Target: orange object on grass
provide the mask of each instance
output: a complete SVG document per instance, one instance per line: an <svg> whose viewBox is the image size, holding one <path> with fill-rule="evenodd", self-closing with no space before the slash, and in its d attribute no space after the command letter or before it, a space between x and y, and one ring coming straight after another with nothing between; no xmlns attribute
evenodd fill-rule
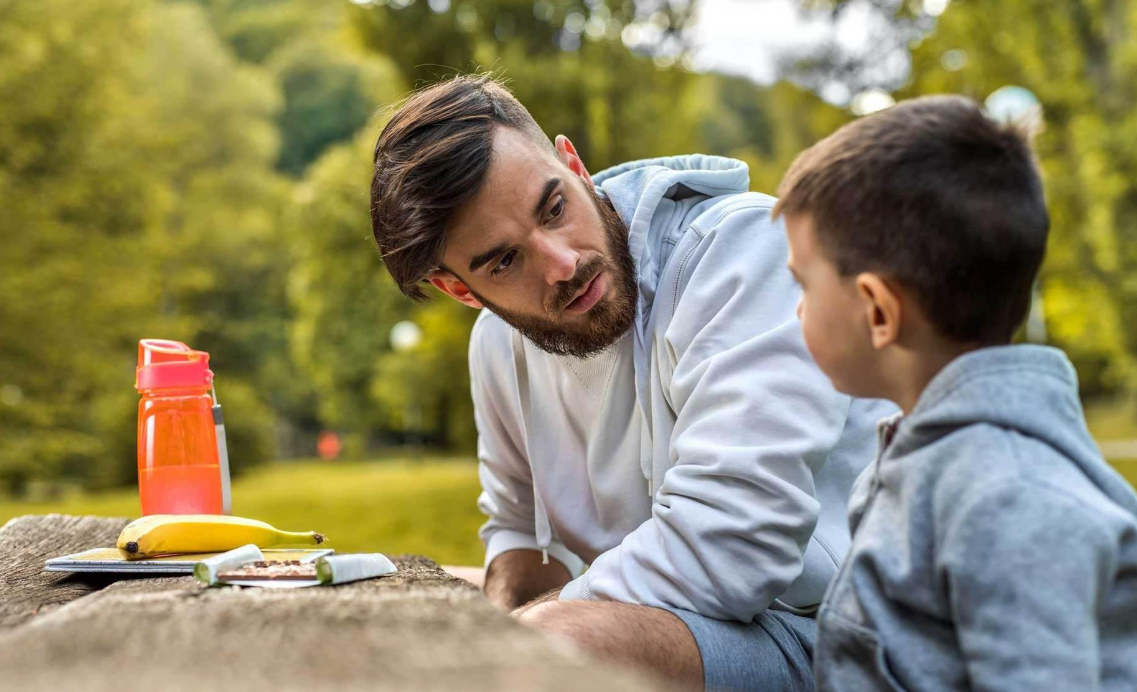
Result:
<svg viewBox="0 0 1137 692"><path fill-rule="evenodd" d="M318 437L317 444L317 450L318 454L323 460L330 461L335 460L339 455L342 449L339 437L334 431L322 431Z"/></svg>
<svg viewBox="0 0 1137 692"><path fill-rule="evenodd" d="M139 343L136 387L141 395L138 412L138 473L142 514L222 514L222 488L217 437L213 416L211 391L214 374L208 369L209 353L193 350L182 342L146 338Z"/></svg>

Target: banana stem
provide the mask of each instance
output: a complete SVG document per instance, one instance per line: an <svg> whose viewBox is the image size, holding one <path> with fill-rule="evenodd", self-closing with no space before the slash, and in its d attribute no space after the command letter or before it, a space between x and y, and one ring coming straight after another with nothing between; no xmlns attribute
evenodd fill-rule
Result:
<svg viewBox="0 0 1137 692"><path fill-rule="evenodd" d="M321 544L327 540L325 536L316 532L298 532L278 531L278 544L292 544L315 545Z"/></svg>

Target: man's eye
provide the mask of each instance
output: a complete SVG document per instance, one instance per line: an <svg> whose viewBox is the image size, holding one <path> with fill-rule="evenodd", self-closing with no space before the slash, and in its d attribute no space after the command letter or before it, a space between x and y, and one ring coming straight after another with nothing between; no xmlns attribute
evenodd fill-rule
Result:
<svg viewBox="0 0 1137 692"><path fill-rule="evenodd" d="M495 267L491 271L491 275L495 276L506 270L512 265L515 254L515 251L511 251L504 255Z"/></svg>
<svg viewBox="0 0 1137 692"><path fill-rule="evenodd" d="M557 218L563 214L565 204L565 200L562 196L558 201L550 210L549 215L549 219L552 220Z"/></svg>

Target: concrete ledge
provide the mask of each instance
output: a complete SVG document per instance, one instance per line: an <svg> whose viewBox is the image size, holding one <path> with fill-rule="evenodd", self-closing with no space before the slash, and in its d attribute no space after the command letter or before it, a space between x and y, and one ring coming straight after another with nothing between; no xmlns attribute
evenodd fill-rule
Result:
<svg viewBox="0 0 1137 692"><path fill-rule="evenodd" d="M52 515L14 519L0 530L0 545L5 550L0 602L0 666L8 689L108 690L139 689L188 690L476 690L666 690L667 684L593 659L517 624L507 614L492 607L475 587L440 570L431 560L418 556L395 556L400 573L393 577L341 586L286 590L204 588L190 577L142 578L96 582L42 572L43 558L112 542L126 520ZM16 544L25 549L9 553Z"/></svg>

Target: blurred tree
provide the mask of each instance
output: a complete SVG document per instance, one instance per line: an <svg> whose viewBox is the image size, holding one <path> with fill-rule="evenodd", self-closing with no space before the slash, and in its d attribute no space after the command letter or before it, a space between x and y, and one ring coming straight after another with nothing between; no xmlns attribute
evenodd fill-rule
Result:
<svg viewBox="0 0 1137 692"><path fill-rule="evenodd" d="M388 349L389 327L406 316L410 308L383 269L370 239L367 195L371 165L367 132L352 143L333 147L310 168L307 177L297 189L292 235L296 266L289 289L297 312L290 336L295 359L316 392L318 416L324 425L361 438L380 425L382 417L373 407L370 393L376 360ZM358 450L362 443L349 441L346 451Z"/></svg>
<svg viewBox="0 0 1137 692"><path fill-rule="evenodd" d="M354 49L355 36L348 31L346 22L351 5L346 1L308 0L196 0L205 8L217 33L242 60L264 66L271 71L282 92L283 105L278 114L281 144L277 166L282 172L297 176L329 146L350 140L369 119L380 104L389 102L405 89L397 69L387 56Z"/></svg>
<svg viewBox="0 0 1137 692"><path fill-rule="evenodd" d="M274 52L268 64L283 91L284 105L278 120L281 132L282 146L278 166L283 172L298 175L330 145L351 139L375 112L378 104L391 102L405 89L391 62L382 56L366 56L329 45L320 39L296 40Z"/></svg>
<svg viewBox="0 0 1137 692"><path fill-rule="evenodd" d="M221 260L251 228L266 226L282 190L273 186L275 88L261 76L234 63L194 6L118 0L78 6L58 0L7 2L0 28L0 97L6 105L0 120L0 207L5 208L3 268L0 272L0 293L14 298L0 305L0 451L0 478L15 491L31 478L63 476L100 484L133 481L135 396L131 388L137 338L154 335L195 341L207 319L193 298L213 291L215 301L228 298ZM256 462L268 450L254 431L265 427L252 408L248 418L234 420L234 467ZM232 243L224 248L204 237L205 230ZM222 356L204 338L195 344Z"/></svg>
<svg viewBox="0 0 1137 692"><path fill-rule="evenodd" d="M256 64L264 63L274 51L296 40L325 34L339 26L345 3L322 0L191 0L205 9L215 33L243 61ZM177 3L187 0L168 0Z"/></svg>
<svg viewBox="0 0 1137 692"><path fill-rule="evenodd" d="M353 11L353 24L366 46L390 56L415 87L456 71L471 72L497 67L498 53L502 45L529 58L577 52L586 42L621 43L640 55L658 58L664 64L675 64L686 50L682 32L692 17L695 3L687 0L499 0L375 0L357 3ZM521 66L519 62L501 61L510 70ZM561 77L555 72L546 73L545 78L554 82ZM611 65L595 72L613 71Z"/></svg>

